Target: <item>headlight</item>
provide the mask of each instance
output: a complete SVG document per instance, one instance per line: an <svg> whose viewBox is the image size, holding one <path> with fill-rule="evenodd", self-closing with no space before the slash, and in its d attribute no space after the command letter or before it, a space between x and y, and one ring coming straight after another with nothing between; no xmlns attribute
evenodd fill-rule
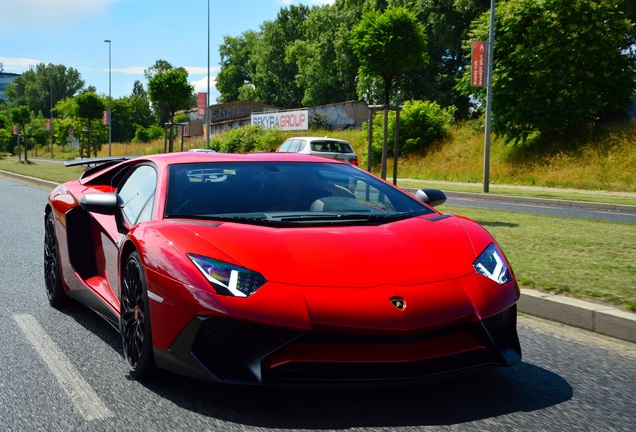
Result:
<svg viewBox="0 0 636 432"><path fill-rule="evenodd" d="M500 284L504 284L512 280L512 276L500 250L494 244L490 244L478 257L473 264L473 266L476 272Z"/></svg>
<svg viewBox="0 0 636 432"><path fill-rule="evenodd" d="M239 297L248 297L266 283L265 278L259 273L221 261L198 255L188 254L188 256L194 264L203 274L212 285L215 290L218 294Z"/></svg>

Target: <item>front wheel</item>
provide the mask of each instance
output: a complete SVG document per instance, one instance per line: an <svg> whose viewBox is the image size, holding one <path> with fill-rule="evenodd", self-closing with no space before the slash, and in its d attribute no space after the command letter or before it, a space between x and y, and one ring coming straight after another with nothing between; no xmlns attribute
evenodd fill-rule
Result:
<svg viewBox="0 0 636 432"><path fill-rule="evenodd" d="M123 275L121 297L120 329L124 354L128 365L130 376L137 379L147 378L154 369L154 358L152 348L151 332L146 280L139 254L135 251L130 254L126 262Z"/></svg>
<svg viewBox="0 0 636 432"><path fill-rule="evenodd" d="M47 297L51 305L55 307L63 306L67 298L64 291L60 269L59 254L55 226L55 217L52 210L47 216L45 222L44 251L44 275Z"/></svg>

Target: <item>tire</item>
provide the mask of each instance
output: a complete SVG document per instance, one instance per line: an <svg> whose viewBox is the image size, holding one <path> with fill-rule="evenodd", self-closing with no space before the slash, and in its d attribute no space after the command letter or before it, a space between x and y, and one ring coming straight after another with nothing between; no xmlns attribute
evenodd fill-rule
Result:
<svg viewBox="0 0 636 432"><path fill-rule="evenodd" d="M55 228L55 217L52 210L47 216L45 222L44 251L44 275L47 297L51 306L60 307L64 305L68 299L64 291L60 268L59 253Z"/></svg>
<svg viewBox="0 0 636 432"><path fill-rule="evenodd" d="M121 288L120 331L124 356L127 362L130 376L136 379L148 378L154 370L155 366L152 345L149 308L148 304L147 285L145 275L139 254L134 250L127 258L124 269Z"/></svg>

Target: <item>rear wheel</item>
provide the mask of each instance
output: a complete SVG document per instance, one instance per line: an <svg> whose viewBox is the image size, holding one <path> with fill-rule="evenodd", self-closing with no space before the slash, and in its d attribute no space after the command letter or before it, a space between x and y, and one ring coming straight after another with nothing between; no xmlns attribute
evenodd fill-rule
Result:
<svg viewBox="0 0 636 432"><path fill-rule="evenodd" d="M127 362L130 375L138 379L148 377L154 369L154 360L152 345L146 280L139 254L134 250L126 260L122 283L121 300L120 329L124 354Z"/></svg>
<svg viewBox="0 0 636 432"><path fill-rule="evenodd" d="M58 248L55 227L55 217L52 211L46 216L45 227L44 250L44 274L47 296L50 304L55 307L62 306L67 299L64 290L61 277Z"/></svg>

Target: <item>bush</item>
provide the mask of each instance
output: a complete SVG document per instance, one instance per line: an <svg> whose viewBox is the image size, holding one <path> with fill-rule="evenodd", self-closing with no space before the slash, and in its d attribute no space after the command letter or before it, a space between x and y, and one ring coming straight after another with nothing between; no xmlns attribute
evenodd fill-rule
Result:
<svg viewBox="0 0 636 432"><path fill-rule="evenodd" d="M456 107L441 108L436 102L428 101L407 101L400 113L399 146L399 154L403 156L423 150L431 143L444 137L448 126L453 120ZM377 161L381 158L384 129L384 111L375 113L373 125L373 159ZM396 116L395 111L389 111L387 149L389 155L393 155L393 145L395 133L395 126Z"/></svg>
<svg viewBox="0 0 636 432"><path fill-rule="evenodd" d="M189 119L186 113L181 113L174 116L173 123L176 124L181 123L185 123L189 122Z"/></svg>
<svg viewBox="0 0 636 432"><path fill-rule="evenodd" d="M145 142L149 142L150 140L149 130L146 128L142 126L137 126L134 137L132 140L133 143Z"/></svg>
<svg viewBox="0 0 636 432"><path fill-rule="evenodd" d="M150 140L158 139L162 139L164 137L165 133L164 128L158 125L152 125L147 129L149 130L149 134Z"/></svg>
<svg viewBox="0 0 636 432"><path fill-rule="evenodd" d="M317 130L330 129L328 122L328 115L316 112L309 118L309 130Z"/></svg>
<svg viewBox="0 0 636 432"><path fill-rule="evenodd" d="M211 142L211 147L221 152L230 153L242 152L243 153L258 151L270 151L284 141L284 133L278 130L272 129L264 129L259 126L246 126L239 128L230 130L217 140L215 139L213 145Z"/></svg>
<svg viewBox="0 0 636 432"><path fill-rule="evenodd" d="M157 125L152 125L148 128L138 125L137 126L134 137L132 141L134 143L145 142L149 142L153 140L163 138L164 136L164 129Z"/></svg>

